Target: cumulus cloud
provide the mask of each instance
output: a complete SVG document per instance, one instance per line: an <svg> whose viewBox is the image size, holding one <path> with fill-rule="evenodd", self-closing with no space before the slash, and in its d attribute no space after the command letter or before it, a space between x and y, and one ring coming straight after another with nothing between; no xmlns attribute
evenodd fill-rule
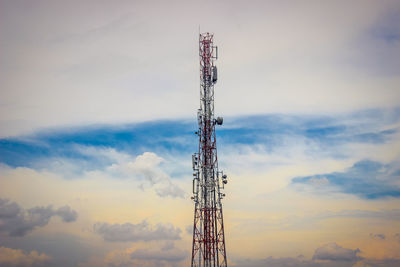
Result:
<svg viewBox="0 0 400 267"><path fill-rule="evenodd" d="M140 184L140 188L143 190L149 187L154 188L155 192L161 197L171 197L175 198L177 197L184 198L184 190L174 183L169 175L162 170L159 165L165 160L153 152L145 152L138 156L133 160L126 162L120 162L120 163L111 165L108 169L109 172L122 174L129 177L129 176L140 177L144 181Z"/></svg>
<svg viewBox="0 0 400 267"><path fill-rule="evenodd" d="M314 254L312 258L314 260L319 260L340 261L346 261L355 262L361 259L357 254L361 252L358 248L354 250L346 248L344 248L340 246L335 243L328 243L316 249Z"/></svg>
<svg viewBox="0 0 400 267"><path fill-rule="evenodd" d="M50 257L44 253L39 253L34 250L30 252L26 252L22 250L9 248L5 247L0 247L0 267L10 267L14 266L25 267L35 267L43 266L50 261L51 257Z"/></svg>
<svg viewBox="0 0 400 267"><path fill-rule="evenodd" d="M94 225L94 231L99 234L103 237L105 241L114 242L135 242L142 241L165 240L178 240L182 238L180 237L181 231L179 228L175 227L171 224L158 224L154 227L146 221L142 221L141 223L137 224L126 223L124 224L113 224L103 223L99 222Z"/></svg>
<svg viewBox="0 0 400 267"><path fill-rule="evenodd" d="M6 233L11 236L23 236L37 227L42 227L48 224L52 216L59 216L65 222L72 222L76 220L78 215L76 211L72 210L69 206L65 206L58 209L55 209L50 205L46 207L34 207L26 210L22 208L15 202L11 202L7 199L0 199L0 231Z"/></svg>

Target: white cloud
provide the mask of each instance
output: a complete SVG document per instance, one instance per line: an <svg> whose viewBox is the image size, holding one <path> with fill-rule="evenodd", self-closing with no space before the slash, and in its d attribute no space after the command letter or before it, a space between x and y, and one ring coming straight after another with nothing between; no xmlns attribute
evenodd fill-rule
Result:
<svg viewBox="0 0 400 267"><path fill-rule="evenodd" d="M54 157L46 158L35 163L35 166L43 171L47 171L63 176L68 179L93 177L98 176L121 179L129 179L135 182L141 190L152 189L161 197L183 198L185 193L179 184L167 174L162 165L166 160L155 153L151 152L145 152L135 157L131 155L118 151L114 148L104 147L82 146L75 145L73 150L81 155L89 158L89 162L83 162L78 159L73 158ZM90 162L96 162L91 165Z"/></svg>
<svg viewBox="0 0 400 267"><path fill-rule="evenodd" d="M122 175L126 177L134 177L137 179L142 179L143 182L140 184L140 188L144 190L149 187L152 187L160 197L178 197L183 198L185 194L183 190L176 184L172 180L169 175L162 170L159 165L165 160L152 152L145 152L138 156L133 160L112 165L107 168L107 171L112 174Z"/></svg>

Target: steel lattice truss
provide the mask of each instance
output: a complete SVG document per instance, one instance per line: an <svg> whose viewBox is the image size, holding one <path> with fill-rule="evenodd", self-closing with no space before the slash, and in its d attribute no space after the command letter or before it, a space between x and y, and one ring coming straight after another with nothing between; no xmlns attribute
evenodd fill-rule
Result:
<svg viewBox="0 0 400 267"><path fill-rule="evenodd" d="M221 199L226 195L221 192L227 182L226 177L223 173L218 171L217 151L215 131L215 125L222 125L223 119L220 117L214 119L214 85L217 80L217 69L213 62L217 59L217 47L213 45L213 35L209 33L205 33L199 35L200 77L200 108L197 115L199 129L197 133L199 137L199 152L192 156L194 174L193 185L193 198L195 205L194 216L193 239L191 267L227 267L227 262L226 253L222 206Z"/></svg>

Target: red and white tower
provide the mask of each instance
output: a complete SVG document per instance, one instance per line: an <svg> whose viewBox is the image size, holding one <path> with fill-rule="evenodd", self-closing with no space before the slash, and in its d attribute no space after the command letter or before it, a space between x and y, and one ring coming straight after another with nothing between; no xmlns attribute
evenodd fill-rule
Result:
<svg viewBox="0 0 400 267"><path fill-rule="evenodd" d="M218 170L217 151L215 131L215 125L222 125L223 121L221 117L214 118L214 85L217 81L217 69L214 63L218 56L218 49L213 43L213 34L207 33L199 35L200 77L200 108L197 115L199 129L197 133L199 137L199 152L192 155L193 169L193 200L195 205L194 216L193 238L191 267L227 267L222 205L221 200L225 195L222 190L227 182L227 176Z"/></svg>

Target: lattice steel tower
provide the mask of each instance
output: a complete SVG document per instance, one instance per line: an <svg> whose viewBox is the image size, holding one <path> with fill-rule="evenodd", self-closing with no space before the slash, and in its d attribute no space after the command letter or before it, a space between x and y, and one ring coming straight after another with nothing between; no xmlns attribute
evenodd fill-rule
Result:
<svg viewBox="0 0 400 267"><path fill-rule="evenodd" d="M225 195L221 192L227 182L227 176L218 170L217 151L215 131L215 125L222 125L223 121L221 117L214 118L214 85L217 80L217 69L214 63L218 56L218 49L213 43L213 34L207 33L199 35L200 77L200 108L197 115L199 128L197 132L199 139L199 152L193 154L192 158L193 166L193 200L195 205L194 216L193 238L191 267L227 267L222 205L221 200Z"/></svg>

